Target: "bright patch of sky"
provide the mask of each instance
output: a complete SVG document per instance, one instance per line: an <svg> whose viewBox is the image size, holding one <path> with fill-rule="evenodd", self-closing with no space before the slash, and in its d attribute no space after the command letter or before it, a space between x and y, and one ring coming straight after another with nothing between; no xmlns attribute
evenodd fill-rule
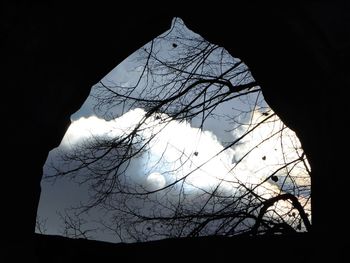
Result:
<svg viewBox="0 0 350 263"><path fill-rule="evenodd" d="M167 114L154 114L143 123L138 135L145 139L153 137L144 153L131 161L125 175L130 184L137 184L151 191L163 188L182 178L187 178L177 183L182 185L171 192L174 198L179 195L179 191L183 191L188 195L194 197L217 188L223 195L234 196L242 183L249 188L264 182L254 190L260 195L269 198L283 191L294 193L296 186L300 189L298 193L300 202L309 208L308 198L310 181L304 163L300 162L278 171L273 179L268 179L271 174L285 164L299 158L302 154L301 145L293 131L289 130L273 113L264 102L260 92L242 98L221 103L215 110L215 114L210 116L201 128L202 122L200 116L188 121L161 122L168 118ZM146 111L134 103L95 108L96 102L94 97L99 91L100 86L99 82L91 89L91 94L79 111L71 115L72 122L58 149L51 151L43 173L51 173L49 162L57 162L56 157L58 151L68 151L91 137L99 138L115 138L131 131L145 117ZM62 223L56 213L75 205L88 196L87 186L74 184L70 179L59 179L54 185L42 181L42 193L38 214L39 218L47 218L47 234L61 234ZM139 52L135 52L103 78L102 82L107 85L132 86L136 84L143 69L142 65L143 61L138 60ZM181 56L167 40L162 40L157 46L160 57L176 55ZM178 34L185 35L190 39L198 35L186 28L180 19L173 25L177 29L163 34ZM131 95L149 97L154 96L145 83L141 83ZM94 239L116 242L119 239L104 230L93 234ZM259 123L268 116L272 116L243 138L239 143L227 148L229 143L240 137L253 125ZM289 202L279 202L279 209L287 211L290 207ZM107 216L94 211L90 224L94 219ZM242 81L239 75L233 81ZM157 97L168 96L160 92ZM262 107L256 108L257 100ZM231 61L240 61L231 57ZM169 89L163 93L169 93Z"/></svg>

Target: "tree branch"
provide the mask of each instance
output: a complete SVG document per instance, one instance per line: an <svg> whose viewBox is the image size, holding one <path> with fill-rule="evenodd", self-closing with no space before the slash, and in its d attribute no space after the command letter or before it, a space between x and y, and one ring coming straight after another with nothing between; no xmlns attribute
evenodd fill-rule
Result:
<svg viewBox="0 0 350 263"><path fill-rule="evenodd" d="M311 230L311 224L302 206L298 200L295 196L289 193L279 195L269 199L265 201L263 206L260 211L258 217L254 226L251 231L253 235L256 235L259 227L262 221L264 215L269 207L273 205L275 203L281 200L291 200L293 205L298 211L301 217L308 232Z"/></svg>

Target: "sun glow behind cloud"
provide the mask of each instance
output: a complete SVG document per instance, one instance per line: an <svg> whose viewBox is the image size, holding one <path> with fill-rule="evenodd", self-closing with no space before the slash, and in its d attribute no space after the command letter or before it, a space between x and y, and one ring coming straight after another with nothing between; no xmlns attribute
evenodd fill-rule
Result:
<svg viewBox="0 0 350 263"><path fill-rule="evenodd" d="M155 116L148 119L143 125L139 135L146 139L156 135L149 144L148 150L142 157L143 168L137 175L137 182L146 182L151 189L161 188L168 184L185 177L185 189L190 192L199 189L211 190L219 185L221 190L229 192L235 191L235 186L238 182L248 185L256 185L267 179L272 173L285 164L298 158L302 153L301 146L294 132L286 128L280 120L276 117L261 125L245 137L240 144L226 149L214 134L209 131L205 131L192 127L190 123L174 121L168 122L161 122L167 117L164 113L163 117ZM82 118L72 123L60 145L68 150L93 137L115 138L131 131L145 116L145 111L139 108L130 111L118 118L108 121L96 117ZM296 180L299 185L309 185L309 177L302 163L295 166L289 171L283 169L275 176L280 177L278 181L282 182L286 180L286 174L289 173ZM257 189L260 195L272 196L279 191L281 184L270 180L262 187ZM258 124L264 116L257 111L253 114L252 123ZM241 136L242 129L233 131L235 137ZM249 155L240 160L249 151ZM265 141L266 137L271 139Z"/></svg>

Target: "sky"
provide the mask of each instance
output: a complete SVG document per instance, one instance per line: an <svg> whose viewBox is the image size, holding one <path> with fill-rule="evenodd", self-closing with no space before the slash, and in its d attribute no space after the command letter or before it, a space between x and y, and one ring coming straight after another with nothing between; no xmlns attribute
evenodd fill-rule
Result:
<svg viewBox="0 0 350 263"><path fill-rule="evenodd" d="M294 159L302 154L300 143L292 130L286 128L267 106L260 91L256 93L221 103L207 119L202 127L201 117L196 117L190 120L161 122L169 117L167 113L154 114L145 121L138 135L146 139L155 136L147 146L147 151L137 158L132 159L125 173L125 178L129 185L138 185L149 191L162 188L189 173L181 188L174 188L170 193L170 201L184 193L189 203L197 202L194 197L219 187L222 194L233 195L238 191L237 182L243 183L248 186L259 184L284 163ZM94 97L100 94L101 82L92 87L90 95L80 109L71 116L72 123L66 133L59 147L50 152L44 168L44 175L53 173L52 164L60 166L59 153L70 151L91 137L112 139L121 136L134 127L145 117L146 112L142 105L133 103L121 104L96 108L97 101ZM63 222L60 216L67 209L87 200L90 188L84 184L77 184L76 179L65 177L56 180L42 181L42 192L38 212L38 220L42 222L46 234L63 234ZM155 42L146 44L143 48L149 48L152 44L159 57L166 59L183 55L183 46L189 45L190 39L200 37L187 28L180 19L174 19L171 31L166 32ZM106 85L130 87L138 83L139 77L142 73L144 60L140 59L141 48L118 65L100 81ZM268 180L255 191L268 198L279 192L281 186L298 185L301 190L299 200L306 203L309 192L309 180L304 164L299 164L290 169L296 183L288 182L288 178L283 177L283 173L277 173L282 179L276 181ZM154 85L165 80L160 77L150 83L143 78L133 92L133 96L152 97ZM97 220L112 216L100 208L89 212L89 217L84 218L84 228L95 228ZM113 232L99 229L91 234L91 239L115 242L122 241ZM268 116L272 116L269 120L244 137L239 144L225 149L228 144L243 134L249 125L258 123ZM224 54L220 71L232 63L239 62L239 59ZM208 60L214 63L207 72L216 72L218 68L215 52ZM150 207L151 203L135 200L133 204L135 208ZM165 98L172 90L164 89L156 95ZM245 81L239 74L233 78L231 82ZM288 204L280 202L280 209L288 209ZM251 149L251 154L239 161ZM272 139L263 141L272 134ZM255 107L257 101L261 108Z"/></svg>

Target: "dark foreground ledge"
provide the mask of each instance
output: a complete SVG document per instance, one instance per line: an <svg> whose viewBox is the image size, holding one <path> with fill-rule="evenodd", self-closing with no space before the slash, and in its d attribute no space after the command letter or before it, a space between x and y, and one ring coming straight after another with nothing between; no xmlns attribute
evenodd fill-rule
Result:
<svg viewBox="0 0 350 263"><path fill-rule="evenodd" d="M223 260L233 262L309 262L326 262L346 262L345 241L336 240L320 241L321 239L313 237L309 234L298 234L286 236L260 236L256 237L240 236L228 238L224 237L210 237L169 239L142 243L124 244L116 244L98 241L78 239L71 239L58 236L50 236L35 234L31 241L5 244L7 260L1 262L17 262L18 257L30 262L106 262L134 262L138 261L147 262L219 262Z"/></svg>

